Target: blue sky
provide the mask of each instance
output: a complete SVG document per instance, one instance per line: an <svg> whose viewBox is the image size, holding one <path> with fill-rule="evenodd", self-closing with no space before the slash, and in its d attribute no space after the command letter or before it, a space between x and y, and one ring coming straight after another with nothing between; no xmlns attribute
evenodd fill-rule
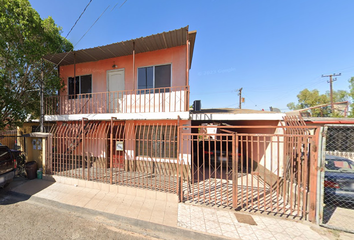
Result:
<svg viewBox="0 0 354 240"><path fill-rule="evenodd" d="M348 90L348 81L354 74L354 19L353 15L354 1L350 0L276 0L192 1L176 0L163 1L127 0L123 6L119 8L125 0L93 0L68 38L75 45L75 50L103 45L172 30L189 25L190 30L197 30L197 35L192 67L190 74L191 102L198 99L202 101L202 108L238 108L238 89L242 87L245 100L241 108L268 110L270 106L279 108L283 111L287 111L287 103L297 101L296 95L304 88L317 89L322 93L329 90L328 78L322 78L321 74L343 73L333 85L334 90ZM56 23L63 28L63 37L67 34L87 4L90 0L30 0L32 7L44 18L52 16ZM106 8L107 10L81 41L77 44L79 40Z"/></svg>

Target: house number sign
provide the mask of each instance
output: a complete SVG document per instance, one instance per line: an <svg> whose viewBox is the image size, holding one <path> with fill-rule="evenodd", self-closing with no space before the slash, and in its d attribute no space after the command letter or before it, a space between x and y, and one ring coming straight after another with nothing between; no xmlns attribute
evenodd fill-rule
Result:
<svg viewBox="0 0 354 240"><path fill-rule="evenodd" d="M123 147L124 147L123 141L116 141L116 151L123 151Z"/></svg>

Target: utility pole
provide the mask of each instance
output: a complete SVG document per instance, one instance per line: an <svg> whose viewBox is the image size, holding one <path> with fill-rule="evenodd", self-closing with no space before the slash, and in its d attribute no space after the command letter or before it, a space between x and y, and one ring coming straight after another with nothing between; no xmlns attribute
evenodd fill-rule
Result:
<svg viewBox="0 0 354 240"><path fill-rule="evenodd" d="M40 88L40 132L44 133L44 97L43 88L44 80L44 76L43 61L42 63L41 79Z"/></svg>
<svg viewBox="0 0 354 240"><path fill-rule="evenodd" d="M334 109L333 96L333 92L332 83L337 80L336 78L332 79L334 78L332 77L341 76L341 73L337 74L333 73L334 74L326 75L322 75L322 77L329 77L330 79L330 80L326 82L330 83L330 94L331 108L332 114L334 113Z"/></svg>
<svg viewBox="0 0 354 240"><path fill-rule="evenodd" d="M241 109L242 97L242 89L244 88L241 88L238 90L239 92L238 96L239 94L239 109Z"/></svg>

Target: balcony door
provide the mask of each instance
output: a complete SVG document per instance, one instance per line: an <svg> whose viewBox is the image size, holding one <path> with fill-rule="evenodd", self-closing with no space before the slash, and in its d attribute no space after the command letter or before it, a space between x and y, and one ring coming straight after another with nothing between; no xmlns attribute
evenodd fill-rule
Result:
<svg viewBox="0 0 354 240"><path fill-rule="evenodd" d="M124 69L119 69L115 70L107 71L107 100L108 98L107 105L107 109L109 113L116 113L123 112L123 92L125 88L124 75Z"/></svg>

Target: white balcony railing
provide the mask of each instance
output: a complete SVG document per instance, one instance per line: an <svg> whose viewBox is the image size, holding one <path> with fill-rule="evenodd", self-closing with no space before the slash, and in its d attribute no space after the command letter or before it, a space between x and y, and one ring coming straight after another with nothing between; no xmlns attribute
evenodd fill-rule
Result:
<svg viewBox="0 0 354 240"><path fill-rule="evenodd" d="M112 92L105 92L84 94L70 95L53 96L45 98L45 114L50 115L88 114L111 113L140 113L163 112L181 112L188 111L189 107L189 90L188 86L183 86L181 87L173 87L148 89L128 90Z"/></svg>

